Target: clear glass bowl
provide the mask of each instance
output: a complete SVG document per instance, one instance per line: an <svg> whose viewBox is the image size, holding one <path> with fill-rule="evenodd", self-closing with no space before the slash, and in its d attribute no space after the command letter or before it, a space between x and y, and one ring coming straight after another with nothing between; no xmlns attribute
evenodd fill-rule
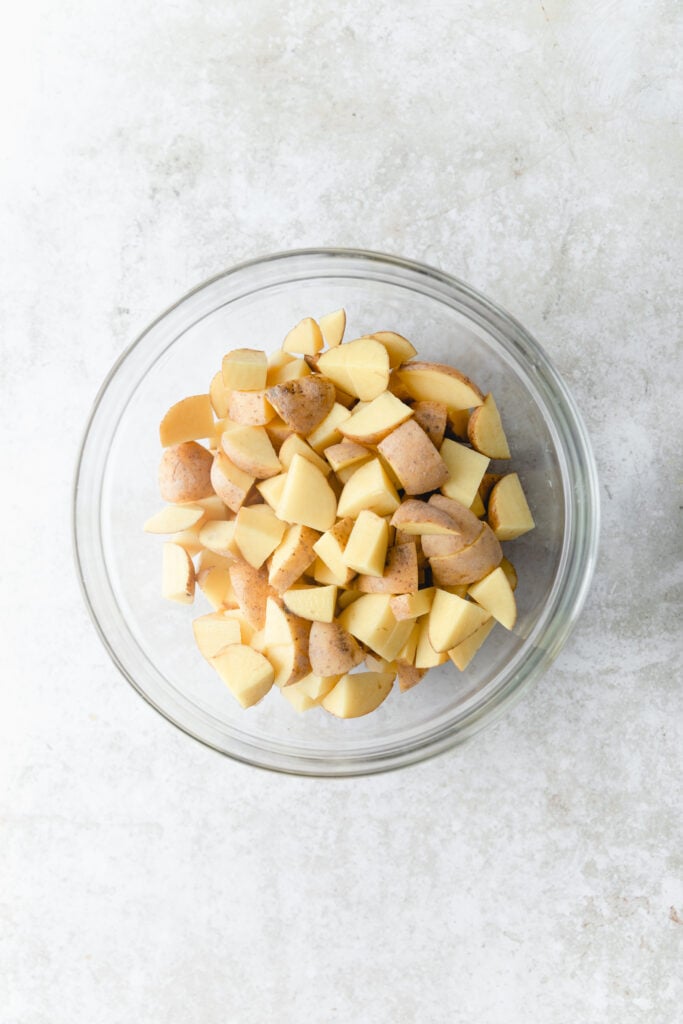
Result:
<svg viewBox="0 0 683 1024"><path fill-rule="evenodd" d="M146 700L185 732L230 757L261 767L309 775L338 776L376 772L413 763L460 743L497 717L556 658L580 612L595 565L599 527L598 480L587 434L568 390L538 344L513 318L467 285L433 268L382 254L349 250L310 250L278 254L238 266L193 290L153 323L117 361L96 398L79 456L74 493L74 533L77 566L85 599L104 644L122 673ZM362 719L340 721L318 708L299 716L275 691L254 708L244 712L196 650L191 629L192 608L165 603L160 596L161 539L142 533L142 522L157 508L158 423L168 406L188 394L204 392L225 351L242 346L272 349L279 346L287 330L303 316L323 314L342 305L348 313L347 339L378 329L395 329L413 340L422 359L453 364L497 397L513 452L514 468L520 475L537 523L536 530L504 547L519 571L519 621L514 633L497 627L464 674L450 663L432 671L422 684L402 695L396 688L378 711Z"/></svg>

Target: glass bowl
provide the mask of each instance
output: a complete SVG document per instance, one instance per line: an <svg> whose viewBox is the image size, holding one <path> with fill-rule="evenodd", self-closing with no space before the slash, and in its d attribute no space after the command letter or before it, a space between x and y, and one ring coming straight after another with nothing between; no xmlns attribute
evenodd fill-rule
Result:
<svg viewBox="0 0 683 1024"><path fill-rule="evenodd" d="M595 564L599 527L598 479L586 431L569 392L540 347L519 323L469 286L433 268L391 256L364 251L323 249L280 253L238 266L192 290L144 331L116 363L97 396L82 445L75 479L74 532L77 567L89 612L113 660L138 693L177 726L218 751L252 765L307 775L338 776L376 772L409 764L455 746L492 721L557 657L583 605ZM275 691L254 708L243 711L195 648L191 625L194 609L162 601L160 594L161 540L142 532L142 524L161 504L157 488L158 424L167 407L186 395L204 392L224 353L233 347L277 348L289 328L305 316L322 314L342 306L348 311L347 339L380 329L396 330L413 340L421 359L452 364L496 396L513 452L513 467L520 475L537 525L534 531L503 547L519 571L518 620L514 633L497 627L464 673L448 662L407 693L395 689L375 714L342 722L318 707L300 716Z"/></svg>

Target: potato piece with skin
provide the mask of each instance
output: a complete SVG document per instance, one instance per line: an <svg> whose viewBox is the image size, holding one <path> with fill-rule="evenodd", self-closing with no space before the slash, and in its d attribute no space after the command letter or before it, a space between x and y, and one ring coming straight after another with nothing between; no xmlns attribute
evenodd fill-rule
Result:
<svg viewBox="0 0 683 1024"><path fill-rule="evenodd" d="M232 350L224 356L222 363L222 372L224 388L228 390L249 391L260 391L266 387L267 364L267 358L264 352L260 350L241 348Z"/></svg>
<svg viewBox="0 0 683 1024"><path fill-rule="evenodd" d="M285 523L278 519L272 509L267 505L256 505L249 507L242 507L239 512L235 521L234 542L244 559L256 569L260 568L279 545L287 527Z"/></svg>
<svg viewBox="0 0 683 1024"><path fill-rule="evenodd" d="M205 515L204 509L198 504L189 503L182 505L168 505L146 521L143 528L145 532L156 534L172 534L187 530L201 522Z"/></svg>
<svg viewBox="0 0 683 1024"><path fill-rule="evenodd" d="M391 369L389 380L387 387L388 390L403 402L409 402L413 401L413 397L405 386L398 377L397 369Z"/></svg>
<svg viewBox="0 0 683 1024"><path fill-rule="evenodd" d="M416 619L429 613L435 593L435 587L422 588L416 592L399 594L392 597L390 603L391 610L398 622L410 619Z"/></svg>
<svg viewBox="0 0 683 1024"><path fill-rule="evenodd" d="M428 503L448 515L458 531L457 535L425 537L423 541L423 549L427 557L448 555L454 554L473 543L480 535L482 531L482 523L471 511L453 499L449 499L439 495L433 495Z"/></svg>
<svg viewBox="0 0 683 1024"><path fill-rule="evenodd" d="M369 575L360 575L355 585L363 593L379 593L395 595L400 594L415 594L418 589L418 572L416 548L414 544L410 543L391 548L388 553L387 563L383 573L380 577Z"/></svg>
<svg viewBox="0 0 683 1024"><path fill-rule="evenodd" d="M373 459L356 470L344 486L338 505L338 515L356 517L364 508L383 516L394 513L401 503L395 488L378 459Z"/></svg>
<svg viewBox="0 0 683 1024"><path fill-rule="evenodd" d="M384 570L389 540L389 526L385 519L368 510L362 510L354 523L342 554L343 563L350 569L368 576L382 577Z"/></svg>
<svg viewBox="0 0 683 1024"><path fill-rule="evenodd" d="M517 614L516 603L510 582L502 568L499 566L485 577L469 587L468 592L473 599L484 611L492 616L508 630L512 630L516 622Z"/></svg>
<svg viewBox="0 0 683 1024"><path fill-rule="evenodd" d="M375 710L386 698L391 690L395 676L393 672L380 673L374 672L361 672L343 676L336 685L321 702L321 706L336 717L346 719L364 716Z"/></svg>
<svg viewBox="0 0 683 1024"><path fill-rule="evenodd" d="M292 685L298 688L317 704L325 697L339 680L340 675L335 675L323 677L311 672L297 683Z"/></svg>
<svg viewBox="0 0 683 1024"><path fill-rule="evenodd" d="M307 440L310 446L319 454L332 445L339 443L343 439L339 428L350 416L349 410L335 401L330 411L317 427L307 435Z"/></svg>
<svg viewBox="0 0 683 1024"><path fill-rule="evenodd" d="M504 474L490 473L485 473L479 486L478 491L480 497L485 507L488 503L491 491L497 482L502 479Z"/></svg>
<svg viewBox="0 0 683 1024"><path fill-rule="evenodd" d="M260 630L264 628L266 619L266 607L269 596L274 593L269 586L267 576L264 570L256 570L248 562L244 561L230 566L229 571L231 581L236 600L240 609L246 620L254 630Z"/></svg>
<svg viewBox="0 0 683 1024"><path fill-rule="evenodd" d="M293 380L298 380L311 374L311 369L303 358L293 358L290 356L288 360L280 365L274 365L269 368L267 375L267 388Z"/></svg>
<svg viewBox="0 0 683 1024"><path fill-rule="evenodd" d="M351 415L340 427L341 433L349 440L365 444L377 444L384 438L413 415L413 410L386 390L375 399L361 408L356 407L351 411Z"/></svg>
<svg viewBox="0 0 683 1024"><path fill-rule="evenodd" d="M415 361L396 370L398 378L414 399L421 401L438 401L449 409L458 410L468 409L481 405L484 399L483 395L473 382L453 367L443 364Z"/></svg>
<svg viewBox="0 0 683 1024"><path fill-rule="evenodd" d="M438 451L443 441L447 423L447 408L442 403L430 401L414 402L412 407L415 421L425 432L434 446Z"/></svg>
<svg viewBox="0 0 683 1024"><path fill-rule="evenodd" d="M323 336L324 342L329 349L338 346L342 341L346 325L346 314L344 309L342 308L318 318L318 324Z"/></svg>
<svg viewBox="0 0 683 1024"><path fill-rule="evenodd" d="M171 542L167 542L163 544L162 579L162 596L166 599L179 603L188 604L193 602L195 590L195 571L191 558L185 549Z"/></svg>
<svg viewBox="0 0 683 1024"><path fill-rule="evenodd" d="M274 681L274 671L268 660L250 647L242 644L231 644L211 659L211 663L232 694L243 708L251 707L263 698L271 689Z"/></svg>
<svg viewBox="0 0 683 1024"><path fill-rule="evenodd" d="M360 592L352 588L342 589L338 594L338 606L341 612L361 596Z"/></svg>
<svg viewBox="0 0 683 1024"><path fill-rule="evenodd" d="M463 440L467 440L467 430L469 421L470 413L469 409L458 410L448 409L448 424L452 433L457 437Z"/></svg>
<svg viewBox="0 0 683 1024"><path fill-rule="evenodd" d="M404 501L394 513L391 520L391 525L405 534L423 537L430 536L457 536L459 531L457 526L446 512L429 503L415 499L409 499Z"/></svg>
<svg viewBox="0 0 683 1024"><path fill-rule="evenodd" d="M202 592L214 610L219 611L225 608L235 608L237 604L228 569L217 566L198 571L197 582Z"/></svg>
<svg viewBox="0 0 683 1024"><path fill-rule="evenodd" d="M337 512L337 498L322 472L314 465L299 454L295 454L290 465L283 491L277 510L277 516L283 521L300 524L322 532L331 528L334 524Z"/></svg>
<svg viewBox="0 0 683 1024"><path fill-rule="evenodd" d="M470 442L476 450L492 459L510 459L511 455L499 413L493 396L490 392L486 396L482 405L473 410L469 418L467 429L467 435Z"/></svg>
<svg viewBox="0 0 683 1024"><path fill-rule="evenodd" d="M360 338L322 353L318 361L318 369L335 384L347 393L369 402L386 390L389 378L389 358L387 350L381 342L370 338Z"/></svg>
<svg viewBox="0 0 683 1024"><path fill-rule="evenodd" d="M343 578L338 576L330 570L326 563L317 556L315 561L305 575L312 577L313 582L321 585L343 587L344 585Z"/></svg>
<svg viewBox="0 0 683 1024"><path fill-rule="evenodd" d="M270 584L280 595L287 591L302 576L314 561L315 557L314 545L319 537L318 533L306 526L298 524L288 528L279 545L273 553L270 561L268 578Z"/></svg>
<svg viewBox="0 0 683 1024"><path fill-rule="evenodd" d="M202 525L199 531L199 541L201 546L217 554L233 560L241 558L240 551L235 542L235 520L218 520L208 522Z"/></svg>
<svg viewBox="0 0 683 1024"><path fill-rule="evenodd" d="M232 422L243 425L262 426L270 422L275 416L275 411L266 397L264 390L254 391L240 391L234 390L228 393L228 417Z"/></svg>
<svg viewBox="0 0 683 1024"><path fill-rule="evenodd" d="M283 351L294 353L316 355L323 347L323 336L319 325L313 318L308 317L303 319L293 328L287 334L282 346Z"/></svg>
<svg viewBox="0 0 683 1024"><path fill-rule="evenodd" d="M441 491L445 496L455 499L468 508L471 505L489 463L488 458L475 451L449 439L445 439L441 447L440 454L448 468L448 478L441 484Z"/></svg>
<svg viewBox="0 0 683 1024"><path fill-rule="evenodd" d="M500 567L506 576L513 592L516 590L518 583L518 575L514 566L506 557L503 557Z"/></svg>
<svg viewBox="0 0 683 1024"><path fill-rule="evenodd" d="M208 497L214 492L211 480L211 472L213 457L207 449L192 441L167 448L163 453L160 464L158 477L160 494L163 500L172 503L185 503Z"/></svg>
<svg viewBox="0 0 683 1024"><path fill-rule="evenodd" d="M214 457L210 471L210 477L211 485L221 500L236 514L244 503L255 481L254 477L246 473L233 464L222 451L218 451Z"/></svg>
<svg viewBox="0 0 683 1024"><path fill-rule="evenodd" d="M293 432L289 426L277 416L267 424L265 428L272 445L276 452L279 452L283 443Z"/></svg>
<svg viewBox="0 0 683 1024"><path fill-rule="evenodd" d="M445 663L448 659L448 654L434 651L429 636L429 616L426 616L422 619L418 620L419 624L419 632L417 645L415 655L414 666L418 669L427 669L435 667Z"/></svg>
<svg viewBox="0 0 683 1024"><path fill-rule="evenodd" d="M422 428L415 421L407 421L394 430L378 443L378 449L390 465L408 495L421 494L437 489L449 479L449 468Z"/></svg>
<svg viewBox="0 0 683 1024"><path fill-rule="evenodd" d="M465 584L473 583L485 576L500 564L502 553L499 542L486 523L481 523L481 533L473 543L455 554L440 556L434 556L429 559L434 582L437 586Z"/></svg>
<svg viewBox="0 0 683 1024"><path fill-rule="evenodd" d="M313 450L308 443L297 434L293 433L284 441L280 449L279 456L280 461L284 469L288 469L295 454L299 454L315 465L326 477L330 472L330 465Z"/></svg>
<svg viewBox="0 0 683 1024"><path fill-rule="evenodd" d="M308 586L298 585L284 592L283 600L287 609L300 617L313 622L331 623L334 618L338 588L334 585L320 586Z"/></svg>
<svg viewBox="0 0 683 1024"><path fill-rule="evenodd" d="M207 438L212 435L214 422L213 412L210 398L208 394L202 394L188 397L174 404L167 412L161 422L159 430L160 440L163 447L174 446L186 442Z"/></svg>
<svg viewBox="0 0 683 1024"><path fill-rule="evenodd" d="M275 476L259 482L255 485L257 491L265 502L275 511L280 501L286 480L286 471Z"/></svg>
<svg viewBox="0 0 683 1024"><path fill-rule="evenodd" d="M415 666L403 663L399 663L397 667L397 679L400 692L405 692L421 682L427 673L428 669L424 668L416 668Z"/></svg>
<svg viewBox="0 0 683 1024"><path fill-rule="evenodd" d="M340 472L348 469L350 471L346 478L362 463L368 461L373 457L373 453L361 444L346 440L330 446L324 450L324 455L330 466L342 483L347 482L340 476Z"/></svg>
<svg viewBox="0 0 683 1024"><path fill-rule="evenodd" d="M239 622L233 618L228 618L220 612L213 612L194 619L192 624L195 641L203 657L209 660L228 645L241 643L241 632Z"/></svg>
<svg viewBox="0 0 683 1024"><path fill-rule="evenodd" d="M337 621L355 637L377 654L389 661L393 660L407 641L413 626L412 621L397 622L391 611L389 594L364 594L344 609Z"/></svg>
<svg viewBox="0 0 683 1024"><path fill-rule="evenodd" d="M276 385L268 389L266 393L267 399L278 414L295 432L306 435L310 434L329 414L335 403L336 394L334 384L325 378L316 374L297 380L290 380Z"/></svg>
<svg viewBox="0 0 683 1024"><path fill-rule="evenodd" d="M270 659L275 669L275 685L280 686L291 685L310 673L309 646L310 622L280 607L277 602L269 597L266 607L266 620L264 628L265 655Z"/></svg>
<svg viewBox="0 0 683 1024"><path fill-rule="evenodd" d="M221 445L224 453L234 466L255 479L265 479L282 473L282 467L264 428L256 426L237 426L222 434Z"/></svg>
<svg viewBox="0 0 683 1024"><path fill-rule="evenodd" d="M470 511L478 518L484 518L486 515L486 509L478 491L470 507Z"/></svg>
<svg viewBox="0 0 683 1024"><path fill-rule="evenodd" d="M497 538L504 541L515 539L535 528L535 523L524 494L519 478L516 472L505 476L495 484L490 493L488 504L488 521Z"/></svg>
<svg viewBox="0 0 683 1024"><path fill-rule="evenodd" d="M222 371L219 370L214 376L211 381L209 389L209 396L215 415L220 419L225 419L228 415L228 404L230 392L225 388L223 381Z"/></svg>
<svg viewBox="0 0 683 1024"><path fill-rule="evenodd" d="M396 661L397 665L403 664L414 665L418 643L420 635L420 622L414 621L410 632L404 645L398 652L396 656Z"/></svg>
<svg viewBox="0 0 683 1024"><path fill-rule="evenodd" d="M392 369L397 367L411 359L417 354L417 350L406 338L401 335L391 331L379 331L368 336L379 341L386 347L389 356L390 366Z"/></svg>
<svg viewBox="0 0 683 1024"><path fill-rule="evenodd" d="M309 697L308 694L299 688L302 680L286 687L281 687L279 691L296 712L303 713L316 707L316 701Z"/></svg>
<svg viewBox="0 0 683 1024"><path fill-rule="evenodd" d="M495 625L495 618L490 618L476 631L469 636L461 643L452 649L448 651L448 656L456 667L461 671L465 669L488 636Z"/></svg>
<svg viewBox="0 0 683 1024"><path fill-rule="evenodd" d="M344 586L350 582L355 575L355 571L349 568L344 561L344 552L355 521L349 517L340 520L329 530L324 533L313 545L314 554L327 566L339 586Z"/></svg>
<svg viewBox="0 0 683 1024"><path fill-rule="evenodd" d="M429 641L434 650L439 653L446 652L460 643L484 624L490 616L485 610L472 601L468 601L437 588L429 615L428 624Z"/></svg>

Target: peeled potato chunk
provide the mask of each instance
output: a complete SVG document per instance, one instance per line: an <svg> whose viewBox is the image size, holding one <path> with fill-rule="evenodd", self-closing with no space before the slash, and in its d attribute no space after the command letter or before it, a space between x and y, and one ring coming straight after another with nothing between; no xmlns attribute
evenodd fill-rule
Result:
<svg viewBox="0 0 683 1024"><path fill-rule="evenodd" d="M391 368L394 368L411 359L417 354L415 347L406 338L401 335L391 331L374 332L370 337L379 341L384 345L388 353Z"/></svg>
<svg viewBox="0 0 683 1024"><path fill-rule="evenodd" d="M185 442L206 438L212 434L214 424L213 411L209 394L203 394L188 397L174 404L168 411L161 422L159 430L162 447L167 447Z"/></svg>
<svg viewBox="0 0 683 1024"><path fill-rule="evenodd" d="M379 577L383 575L389 539L389 526L384 518L364 508L359 514L354 524L342 554L342 560L348 568L363 574Z"/></svg>
<svg viewBox="0 0 683 1024"><path fill-rule="evenodd" d="M337 511L337 500L323 473L309 461L296 453L291 463L277 510L277 517L290 523L297 523L322 532L334 526Z"/></svg>
<svg viewBox="0 0 683 1024"><path fill-rule="evenodd" d="M386 347L378 341L371 338L360 338L322 353L318 362L318 370L345 392L364 401L369 401L377 397L386 390L389 378L389 357Z"/></svg>
<svg viewBox="0 0 683 1024"><path fill-rule="evenodd" d="M300 321L286 336L282 346L283 351L306 355L316 355L323 347L323 336L319 325L313 318L307 317Z"/></svg>
<svg viewBox="0 0 683 1024"><path fill-rule="evenodd" d="M435 588L430 587L421 589L414 593L401 593L392 597L390 603L391 610L397 620L415 619L429 613L435 593Z"/></svg>
<svg viewBox="0 0 683 1024"><path fill-rule="evenodd" d="M309 444L296 433L292 433L283 443L278 454L279 459L282 466L285 470L288 470L294 455L298 453L311 462L326 476L330 474L330 465L313 450Z"/></svg>
<svg viewBox="0 0 683 1024"><path fill-rule="evenodd" d="M211 663L234 696L244 709L252 706L262 699L272 687L274 679L274 669L265 657L250 647L242 644L233 644L226 647L211 659Z"/></svg>
<svg viewBox="0 0 683 1024"><path fill-rule="evenodd" d="M509 459L511 455L498 410L493 396L489 393L485 398L483 404L473 410L469 418L467 428L467 435L471 444L476 450L492 459Z"/></svg>
<svg viewBox="0 0 683 1024"><path fill-rule="evenodd" d="M228 390L249 391L262 391L266 386L267 364L267 357L263 351L243 348L233 350L224 356L222 363L223 386Z"/></svg>
<svg viewBox="0 0 683 1024"><path fill-rule="evenodd" d="M329 412L321 422L308 434L306 439L311 447L319 454L329 447L340 442L342 438L340 427L350 416L349 410L336 401Z"/></svg>
<svg viewBox="0 0 683 1024"><path fill-rule="evenodd" d="M361 717L375 710L387 697L393 685L395 674L391 672L359 672L343 676L335 686L323 699L320 705L331 714L342 719Z"/></svg>
<svg viewBox="0 0 683 1024"><path fill-rule="evenodd" d="M147 520L144 525L145 532L159 534L171 534L190 529L204 518L206 512L200 505L191 503L183 505L172 505L168 506Z"/></svg>
<svg viewBox="0 0 683 1024"><path fill-rule="evenodd" d="M318 318L318 324L323 335L324 341L328 348L332 348L338 346L342 341L346 325L346 314L344 309L342 308Z"/></svg>
<svg viewBox="0 0 683 1024"><path fill-rule="evenodd" d="M513 630L517 616L516 603L510 582L502 568L499 566L484 578L473 584L468 589L469 596L507 629Z"/></svg>
<svg viewBox="0 0 683 1024"><path fill-rule="evenodd" d="M194 620L192 625L196 644L203 656L208 660L212 658L228 645L241 643L241 632L239 622L233 618L228 618L220 612L214 612L202 616Z"/></svg>
<svg viewBox="0 0 683 1024"><path fill-rule="evenodd" d="M422 401L435 401L445 405L448 409L461 410L472 408L483 404L484 396L472 381L454 368L443 364L416 361L402 367L396 371L398 379L407 390L412 398Z"/></svg>
<svg viewBox="0 0 683 1024"><path fill-rule="evenodd" d="M348 584L355 574L355 570L350 569L344 559L345 549L355 521L349 517L342 518L329 530L324 533L313 545L314 552L327 567L333 575L333 579L340 587Z"/></svg>
<svg viewBox="0 0 683 1024"><path fill-rule="evenodd" d="M283 598L285 605L290 611L304 619L326 623L331 623L334 618L337 594L337 587L333 585L326 586L297 586L285 592Z"/></svg>
<svg viewBox="0 0 683 1024"><path fill-rule="evenodd" d="M349 516L356 517L364 509L372 511L379 515L389 515L396 511L400 504L398 493L378 459L373 459L356 470L346 483L339 499L338 512L339 517Z"/></svg>
<svg viewBox="0 0 683 1024"><path fill-rule="evenodd" d="M225 454L235 466L254 479L265 479L281 473L282 467L264 426L237 426L223 433L221 440L221 446Z"/></svg>
<svg viewBox="0 0 683 1024"><path fill-rule="evenodd" d="M365 444L377 444L397 427L413 415L413 410L387 391L357 411L357 407L352 411L351 415L340 427L341 433L350 440Z"/></svg>
<svg viewBox="0 0 683 1024"><path fill-rule="evenodd" d="M448 656L460 671L464 671L476 653L481 647L495 625L496 621L492 616L478 629L463 641L455 647L448 651Z"/></svg>
<svg viewBox="0 0 683 1024"><path fill-rule="evenodd" d="M472 504L480 483L488 466L489 459L483 455L447 438L441 446L440 453L448 469L448 478L441 486L441 490L444 495L455 499L468 508Z"/></svg>
<svg viewBox="0 0 683 1024"><path fill-rule="evenodd" d="M193 602L195 589L195 575L194 566L188 553L184 548L171 542L166 542L163 547L162 584L162 597L175 602L188 604Z"/></svg>
<svg viewBox="0 0 683 1024"><path fill-rule="evenodd" d="M484 624L490 616L488 612L472 601L468 601L437 588L429 615L428 626L429 640L435 651L439 653L446 652L460 643Z"/></svg>
<svg viewBox="0 0 683 1024"><path fill-rule="evenodd" d="M519 478L516 472L505 476L496 483L490 493L488 504L488 517L491 527L499 540L505 541L515 539L534 528L535 524L526 500Z"/></svg>
<svg viewBox="0 0 683 1024"><path fill-rule="evenodd" d="M275 550L279 544L287 527L285 523L278 519L272 509L266 505L256 505L248 507L241 507L235 521L234 542L246 561L256 569L260 568L266 560Z"/></svg>

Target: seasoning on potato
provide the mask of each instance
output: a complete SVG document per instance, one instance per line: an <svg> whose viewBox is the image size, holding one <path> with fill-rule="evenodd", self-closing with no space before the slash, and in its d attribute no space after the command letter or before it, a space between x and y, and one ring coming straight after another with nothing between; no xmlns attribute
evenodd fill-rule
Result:
<svg viewBox="0 0 683 1024"><path fill-rule="evenodd" d="M490 472L490 460L512 460L496 399L453 366L420 361L414 344L397 332L381 330L345 342L346 311L340 308L315 319L306 316L288 332L280 349L272 353L241 347L226 353L203 394L179 398L162 417L159 434L163 448L158 485L166 506L146 520L145 531L163 536L162 596L177 603L192 603L199 591L211 609L193 620L197 648L243 708L252 707L277 687L297 713L319 707L338 718L356 718L376 711L397 682L400 693L414 689L434 667L449 661L463 672L497 623L510 630L516 625L518 574L500 545L534 529L534 520L517 472Z"/></svg>

